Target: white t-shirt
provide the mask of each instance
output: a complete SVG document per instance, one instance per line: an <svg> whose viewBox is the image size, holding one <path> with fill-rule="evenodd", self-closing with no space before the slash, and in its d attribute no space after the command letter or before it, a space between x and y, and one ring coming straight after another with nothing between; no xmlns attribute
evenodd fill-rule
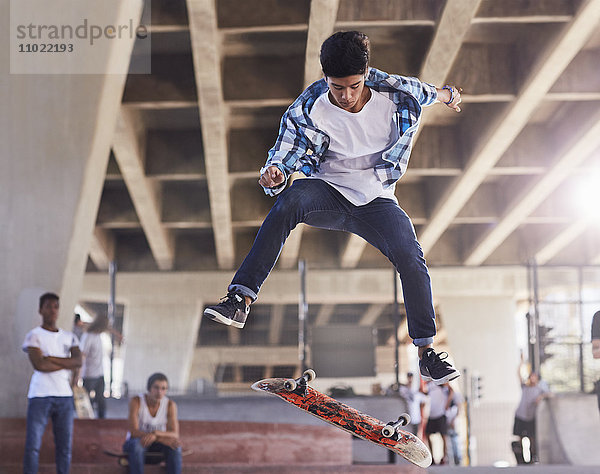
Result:
<svg viewBox="0 0 600 474"><path fill-rule="evenodd" d="M73 333L60 329L56 332L50 331L38 326L29 332L25 338L22 347L23 351L27 352L29 347L35 347L39 348L44 356L50 356L66 358L70 357L71 353L71 348L79 346L79 342L77 338ZM31 378L28 394L28 398L46 397L51 396L60 397L73 395L70 382L71 376L71 371L66 369L50 372L42 372L35 370Z"/></svg>
<svg viewBox="0 0 600 474"><path fill-rule="evenodd" d="M97 333L89 333L87 332L83 334L81 341L81 350L84 356L84 359L81 373L83 378L98 378L104 376L103 359L104 354L101 334Z"/></svg>
<svg viewBox="0 0 600 474"><path fill-rule="evenodd" d="M448 400L449 391L447 387L439 386L432 382L429 382L428 387L428 393L430 405L429 418L438 418L445 415L446 407Z"/></svg>
<svg viewBox="0 0 600 474"><path fill-rule="evenodd" d="M410 417L410 424L420 424L421 420L421 405L426 404L427 400L426 395L419 391L403 385L400 388L400 394L403 396L407 403L408 413Z"/></svg>
<svg viewBox="0 0 600 474"><path fill-rule="evenodd" d="M397 107L389 98L371 89L371 96L359 112L353 113L340 108L332 103L327 92L317 98L309 114L315 125L330 137L330 144L319 171L310 177L322 179L335 188L354 205L364 205L379 197L396 200L394 192L395 186L384 188L375 171L375 165L383 162L381 154L397 141L397 131L393 120Z"/></svg>

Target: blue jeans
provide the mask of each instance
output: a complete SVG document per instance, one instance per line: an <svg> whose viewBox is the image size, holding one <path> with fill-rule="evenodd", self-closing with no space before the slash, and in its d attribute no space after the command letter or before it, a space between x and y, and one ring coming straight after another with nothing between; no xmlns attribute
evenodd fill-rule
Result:
<svg viewBox="0 0 600 474"><path fill-rule="evenodd" d="M455 465L460 465L462 461L462 456L459 444L459 437L457 431L453 428L448 428L447 434L450 440L450 445L452 453L452 458Z"/></svg>
<svg viewBox="0 0 600 474"><path fill-rule="evenodd" d="M68 474L70 470L72 437L74 412L74 404L73 397L42 397L38 398L30 398L28 402L27 417L26 438L23 470L24 474L34 474L38 473L39 455L43 435L49 418L51 419L54 437L56 470L57 474Z"/></svg>
<svg viewBox="0 0 600 474"><path fill-rule="evenodd" d="M258 232L252 248L235 275L228 291L236 291L255 300L262 285L274 266L286 239L299 222L323 229L344 231L356 234L380 250L391 262L399 273L402 285L409 334L416 346L424 346L432 343L436 330L430 278L422 250L409 217L395 202L389 199L378 198L365 205L355 206L346 199L335 189L320 179L302 179L295 182L280 194Z"/></svg>
<svg viewBox="0 0 600 474"><path fill-rule="evenodd" d="M156 442L145 448L142 445L139 438L130 438L123 444L123 451L128 453L129 469L129 474L143 474L144 468L145 452L162 452L165 458L167 474L181 474L182 460L181 448L173 449L161 443Z"/></svg>

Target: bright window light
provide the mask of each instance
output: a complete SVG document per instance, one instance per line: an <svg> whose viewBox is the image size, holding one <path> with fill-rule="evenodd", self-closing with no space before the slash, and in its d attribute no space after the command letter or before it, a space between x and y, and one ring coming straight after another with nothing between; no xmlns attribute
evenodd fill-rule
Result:
<svg viewBox="0 0 600 474"><path fill-rule="evenodd" d="M600 171L596 170L592 172L578 177L579 182L574 194L576 210L578 210L578 214L587 219L589 219L591 224L600 225Z"/></svg>

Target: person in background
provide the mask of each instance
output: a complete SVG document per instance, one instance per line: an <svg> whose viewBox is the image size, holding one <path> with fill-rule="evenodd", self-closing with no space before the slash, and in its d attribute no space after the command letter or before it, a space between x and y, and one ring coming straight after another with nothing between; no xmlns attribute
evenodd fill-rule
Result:
<svg viewBox="0 0 600 474"><path fill-rule="evenodd" d="M592 349L593 359L600 359L600 311L598 311L593 315L591 334ZM595 382L595 391L597 395L598 401L598 406L600 411L600 379Z"/></svg>
<svg viewBox="0 0 600 474"><path fill-rule="evenodd" d="M75 313L74 317L74 321L72 331L80 341L82 337L87 325L86 323L82 321L80 314L76 313Z"/></svg>
<svg viewBox="0 0 600 474"><path fill-rule="evenodd" d="M519 437L519 440L512 443L514 453L518 464L538 463L537 450L536 427L536 412L537 406L542 400L551 396L551 394L546 384L540 382L539 374L535 372L531 372L525 382L521 378L521 367L519 365L518 376L522 391L521 399L515 414L513 434ZM523 439L528 437L529 443L530 458L527 463L523 454Z"/></svg>
<svg viewBox="0 0 600 474"><path fill-rule="evenodd" d="M436 433L440 434L443 444L443 455L438 464L448 464L447 433L447 423L446 414L451 404L454 395L454 391L448 383L440 385L430 382L428 384L428 393L430 404L429 417L425 429L430 450L433 451L432 435Z"/></svg>
<svg viewBox="0 0 600 474"><path fill-rule="evenodd" d="M371 387L371 395L374 396L381 396L385 395L385 393L382 387L381 383L373 383Z"/></svg>
<svg viewBox="0 0 600 474"><path fill-rule="evenodd" d="M22 348L28 355L34 370L29 386L25 448L23 470L24 474L34 474L38 472L39 456L43 435L49 419L51 418L54 436L56 473L61 474L68 474L70 469L74 410L74 403L72 387L72 371L80 367L82 362L78 338L72 333L58 328L56 324L59 312L59 297L53 293L45 293L39 299L39 313L42 318L42 324L27 333Z"/></svg>
<svg viewBox="0 0 600 474"><path fill-rule="evenodd" d="M600 359L600 311L597 311L593 316L591 333L592 349L593 358Z"/></svg>
<svg viewBox="0 0 600 474"><path fill-rule="evenodd" d="M147 392L131 399L129 409L128 425L129 429L123 451L128 454L130 474L142 474L144 469L144 458L146 452L162 452L165 458L167 474L181 474L182 458L181 445L179 439L179 428L176 403L167 397L168 383L167 377L161 373L153 373L147 381Z"/></svg>
<svg viewBox="0 0 600 474"><path fill-rule="evenodd" d="M449 408L446 412L447 431L447 435L450 441L449 445L453 455L449 458L453 461L454 465L461 465L462 461L462 451L460 445L460 441L457 429L456 428L456 422L460 411L460 407L463 402L463 398L461 394L455 390L452 397Z"/></svg>
<svg viewBox="0 0 600 474"><path fill-rule="evenodd" d="M406 400L408 411L410 418L410 422L406 430L418 436L422 436L422 433L419 433L422 420L421 414L425 405L426 405L427 399L426 395L419 389L415 389L413 386L414 380L414 376L412 372L407 372L407 381L406 385L400 385L400 395Z"/></svg>
<svg viewBox="0 0 600 474"><path fill-rule="evenodd" d="M89 325L81 340L81 350L84 357L81 372L81 376L83 380L83 386L90 396L90 400L98 418L105 418L106 404L104 393L105 389L104 366L104 350L101 336L103 332L108 331L109 323L107 316L103 315L98 315Z"/></svg>

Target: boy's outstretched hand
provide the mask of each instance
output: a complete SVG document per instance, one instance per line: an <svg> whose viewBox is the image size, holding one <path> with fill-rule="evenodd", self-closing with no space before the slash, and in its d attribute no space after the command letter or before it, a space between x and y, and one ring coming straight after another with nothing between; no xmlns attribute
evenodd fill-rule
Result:
<svg viewBox="0 0 600 474"><path fill-rule="evenodd" d="M281 170L276 166L269 166L259 179L259 184L264 187L271 188L276 187L280 185L285 181L285 177Z"/></svg>

